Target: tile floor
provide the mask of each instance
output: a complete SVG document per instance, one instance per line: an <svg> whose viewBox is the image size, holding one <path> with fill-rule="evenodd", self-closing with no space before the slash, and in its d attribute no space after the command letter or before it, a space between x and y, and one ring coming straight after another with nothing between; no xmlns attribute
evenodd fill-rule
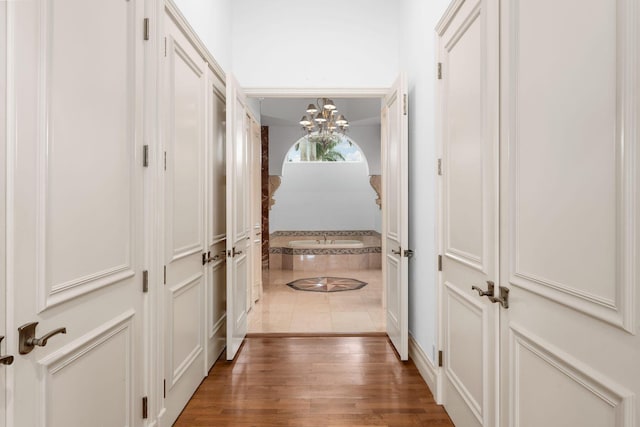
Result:
<svg viewBox="0 0 640 427"><path fill-rule="evenodd" d="M263 274L263 296L249 313L248 333L348 333L385 332L385 320L382 302L382 277L381 270L336 270L317 272L285 270L265 270ZM286 283L299 279L320 276L349 277L369 283L364 288L356 290L328 293L303 291L291 289Z"/></svg>

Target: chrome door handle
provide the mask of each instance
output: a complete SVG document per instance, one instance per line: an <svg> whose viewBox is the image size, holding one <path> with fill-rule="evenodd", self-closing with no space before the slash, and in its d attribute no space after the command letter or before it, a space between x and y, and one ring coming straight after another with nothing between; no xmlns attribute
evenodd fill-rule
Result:
<svg viewBox="0 0 640 427"><path fill-rule="evenodd" d="M391 250L392 254L399 255L403 254L402 253L402 250L400 246L399 249L397 251L393 249Z"/></svg>
<svg viewBox="0 0 640 427"><path fill-rule="evenodd" d="M499 297L489 296L489 300L494 303L499 303L504 309L508 309L509 307L509 289L505 287L501 286L499 288L500 292L500 296Z"/></svg>
<svg viewBox="0 0 640 427"><path fill-rule="evenodd" d="M10 355L0 355L0 364L5 365L10 365L12 364L14 360L14 356ZM4 336L0 336L0 344L5 337Z"/></svg>
<svg viewBox="0 0 640 427"><path fill-rule="evenodd" d="M19 336L19 354L27 354L31 352L35 346L45 347L49 339L55 335L62 333L62 334L66 334L66 328L64 327L58 328L50 332L39 338L35 338L35 333L38 322L30 322L18 328Z"/></svg>
<svg viewBox="0 0 640 427"><path fill-rule="evenodd" d="M243 253L243 251L242 250L238 251L237 252L235 247L233 247L232 250L232 257L236 257L234 256L239 255Z"/></svg>
<svg viewBox="0 0 640 427"><path fill-rule="evenodd" d="M474 285L472 286L472 290L474 290L478 292L479 296L485 296L492 297L494 296L495 288L494 282L490 281L487 281L488 286L488 290L486 291L482 290L482 289Z"/></svg>

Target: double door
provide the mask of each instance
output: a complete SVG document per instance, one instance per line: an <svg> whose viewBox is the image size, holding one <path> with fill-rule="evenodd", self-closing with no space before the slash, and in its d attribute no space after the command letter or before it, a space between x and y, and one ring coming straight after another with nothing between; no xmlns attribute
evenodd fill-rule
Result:
<svg viewBox="0 0 640 427"><path fill-rule="evenodd" d="M455 424L462 426L636 426L638 417L640 339L637 335L640 310L638 255L640 247L638 197L639 189L638 88L640 45L637 38L640 9L636 1L530 2L482 0L474 2L454 2L439 26L441 81L442 184L443 401ZM490 292L487 281L494 283L493 296L479 293Z"/></svg>

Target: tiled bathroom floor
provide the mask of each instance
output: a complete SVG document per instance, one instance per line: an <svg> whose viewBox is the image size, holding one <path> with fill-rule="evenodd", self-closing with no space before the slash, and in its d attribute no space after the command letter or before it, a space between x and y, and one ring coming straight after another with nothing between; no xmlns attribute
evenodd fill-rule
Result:
<svg viewBox="0 0 640 427"><path fill-rule="evenodd" d="M385 332L384 314L382 304L382 277L381 270L335 270L319 272L283 270L265 270L263 274L263 296L249 313L248 333L344 333ZM348 277L369 283L362 289L341 292L325 293L295 290L285 284L294 280L319 276Z"/></svg>

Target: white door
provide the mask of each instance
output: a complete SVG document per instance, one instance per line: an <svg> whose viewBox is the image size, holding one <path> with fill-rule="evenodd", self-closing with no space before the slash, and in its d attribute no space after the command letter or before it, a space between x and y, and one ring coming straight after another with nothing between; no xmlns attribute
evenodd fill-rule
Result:
<svg viewBox="0 0 640 427"><path fill-rule="evenodd" d="M205 252L204 211L205 112L206 76L209 67L170 16L165 16L166 55L163 59L164 88L163 93L163 142L165 154L164 205L164 324L165 410L163 425L170 425L177 417L205 375L205 323L204 306L205 286L203 256Z"/></svg>
<svg viewBox="0 0 640 427"><path fill-rule="evenodd" d="M251 177L251 206L252 250L251 254L252 258L251 266L252 270L251 303L251 307L261 298L262 292L262 190L261 186L262 166L261 128L259 123L255 119L251 119L251 156L249 169Z"/></svg>
<svg viewBox="0 0 640 427"><path fill-rule="evenodd" d="M76 426L105 425L142 425L143 340L142 335L143 206L142 126L143 40L143 0L109 1L62 0L53 2L39 1L9 2L9 28L12 34L9 106L10 125L8 145L7 234L7 288L12 300L8 302L7 351L15 355L9 391L8 426ZM41 341L26 341L19 355L19 326L25 337L31 323L38 322L34 335Z"/></svg>
<svg viewBox="0 0 640 427"><path fill-rule="evenodd" d="M385 98L382 113L382 186L383 272L386 300L386 327L387 333L401 360L408 360L408 265L410 254L408 246L408 149L407 90L405 77L400 75Z"/></svg>
<svg viewBox="0 0 640 427"><path fill-rule="evenodd" d="M498 334L498 307L481 293L490 292L489 287L498 283L498 128L496 119L498 115L497 34L497 2L493 0L481 0L462 4L449 20L439 25L439 49L440 73L439 87L440 101L440 117L443 153L441 168L442 180L442 274L442 300L443 316L442 363L444 375L442 400L455 425L492 427L496 425Z"/></svg>
<svg viewBox="0 0 640 427"><path fill-rule="evenodd" d="M639 426L640 362L640 275L639 147L640 53L640 3L631 0L607 1L596 0L562 1L543 0L532 2L502 1L501 78L502 96L501 284L510 290L508 309L501 307L501 426L527 426L635 427Z"/></svg>
<svg viewBox="0 0 640 427"><path fill-rule="evenodd" d="M207 236L207 326L208 336L207 351L207 369L210 369L224 349L226 342L226 231L226 143L225 82L210 70L209 74L207 94L207 162Z"/></svg>
<svg viewBox="0 0 640 427"><path fill-rule="evenodd" d="M248 143L246 103L245 97L233 76L227 75L227 113L227 272L227 345L226 354L228 360L233 360L247 333L247 324L248 298L250 274L250 261L249 254L251 234L249 218L249 206L250 188L247 170L248 158Z"/></svg>
<svg viewBox="0 0 640 427"><path fill-rule="evenodd" d="M0 175L0 272L6 272L6 173L2 172ZM0 427L6 427L6 375L9 364L12 363L11 356L13 356L6 353L7 343L0 340ZM6 40L7 33L5 29L0 32L0 99L6 100L7 92L6 78L7 64L7 47ZM6 143L7 129L6 102L0 102L0 165L6 165ZM6 306L7 297L5 284L6 274L2 273L0 276L0 313L6 313L7 304ZM0 3L0 27L7 29L7 1ZM0 318L0 336L6 337L6 316L2 315Z"/></svg>

